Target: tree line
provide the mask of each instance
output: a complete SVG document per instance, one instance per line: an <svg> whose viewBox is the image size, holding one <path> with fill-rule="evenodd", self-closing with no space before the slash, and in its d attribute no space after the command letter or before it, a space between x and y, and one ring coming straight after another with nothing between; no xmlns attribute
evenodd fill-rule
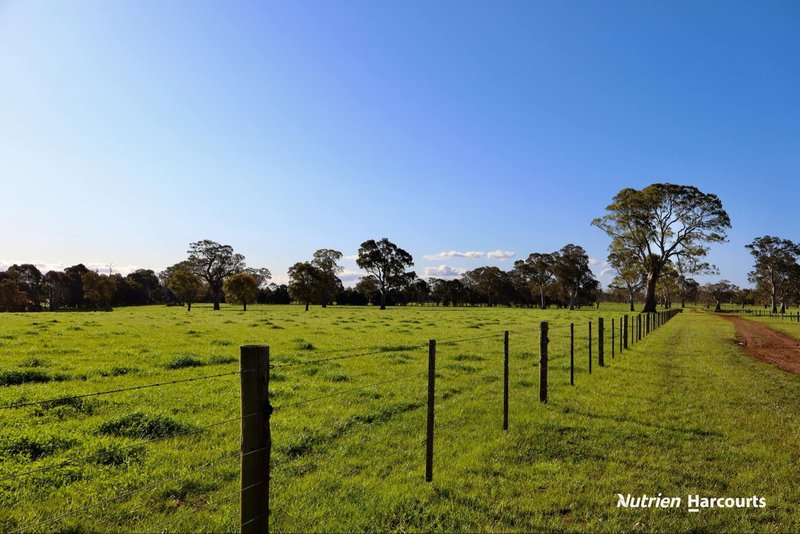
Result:
<svg viewBox="0 0 800 534"><path fill-rule="evenodd" d="M32 264L14 265L0 275L0 311L29 311L69 309L110 309L115 306L163 303L185 305L189 311L194 302L211 302L217 311L222 301L243 305L244 311L251 303L303 303L307 309L312 304L366 305L395 305L414 304L561 307L575 308L608 300L628 302L632 312L637 301L643 301L642 311L653 312L658 304L668 308L676 298L684 307L687 301L712 301L718 310L724 302L769 304L774 313L800 301L800 247L791 240L767 235L755 238L747 247L755 262L747 278L755 287L740 289L726 279L701 286L694 277L719 273L716 267L704 261L711 244L725 242L731 222L718 197L688 185L656 183L639 190L628 188L619 191L603 215L591 223L612 237L607 261L616 274L608 289L603 292L589 267L589 258L581 246L569 244L554 252L534 252L507 271L495 266L481 266L453 279L419 277L413 270L413 256L387 239L365 241L360 245L356 262L366 273L353 288L345 288L340 280L342 252L331 249L318 249L310 259L293 264L288 270L289 284L273 284L269 269L246 267L245 258L230 246L207 240L190 243L186 259L158 273L143 268L125 276L118 274L100 275L81 264L43 274Z"/></svg>

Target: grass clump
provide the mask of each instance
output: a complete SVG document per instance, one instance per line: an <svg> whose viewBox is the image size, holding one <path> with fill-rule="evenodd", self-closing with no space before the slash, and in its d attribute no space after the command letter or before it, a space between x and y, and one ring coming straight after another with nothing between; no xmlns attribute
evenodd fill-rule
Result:
<svg viewBox="0 0 800 534"><path fill-rule="evenodd" d="M8 386L19 385L27 383L44 383L54 381L61 381L67 378L63 375L52 375L42 371L34 370L16 370L14 371L8 371L0 372L0 386Z"/></svg>
<svg viewBox="0 0 800 534"><path fill-rule="evenodd" d="M100 371L100 376L107 377L111 377L122 376L139 371L137 368L129 367L124 367L116 366L107 371Z"/></svg>
<svg viewBox="0 0 800 534"><path fill-rule="evenodd" d="M191 425L185 424L163 415L149 415L142 412L135 412L103 423L98 430L100 434L120 437L141 438L161 438L190 433L195 427Z"/></svg>
<svg viewBox="0 0 800 534"><path fill-rule="evenodd" d="M75 445L77 441L73 439L63 438L55 436L41 437L43 436L35 437L23 436L16 438L7 440L2 446L3 451L13 456L19 456L24 457L32 461L53 453L59 450L67 449Z"/></svg>
<svg viewBox="0 0 800 534"><path fill-rule="evenodd" d="M199 359L193 356L189 355L178 355L165 365L166 368L172 370L191 367L199 367L205 364Z"/></svg>
<svg viewBox="0 0 800 534"><path fill-rule="evenodd" d="M97 401L82 398L68 397L45 402L39 405L34 408L34 415L41 417L47 415L55 415L60 421L69 416L81 414L92 415L97 407Z"/></svg>
<svg viewBox="0 0 800 534"><path fill-rule="evenodd" d="M131 447L125 447L115 444L111 444L99 447L93 456L94 462L100 465L117 467L134 463L141 463L146 452L146 448L142 445Z"/></svg>
<svg viewBox="0 0 800 534"><path fill-rule="evenodd" d="M32 357L25 360L21 363L21 367L32 368L46 367L49 366L48 362L40 358Z"/></svg>

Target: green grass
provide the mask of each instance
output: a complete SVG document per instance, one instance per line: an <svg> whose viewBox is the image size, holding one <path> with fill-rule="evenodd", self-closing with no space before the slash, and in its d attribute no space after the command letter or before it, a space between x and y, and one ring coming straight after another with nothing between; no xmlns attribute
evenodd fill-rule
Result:
<svg viewBox="0 0 800 534"><path fill-rule="evenodd" d="M733 326L709 313L686 312L612 360L610 353L610 320L625 313L623 305L583 311L499 309L415 308L380 310L372 308L317 308L256 306L244 313L230 306L217 313L202 305L191 310L157 307L118 309L111 313L5 314L0 330L0 377L35 370L64 380L0 386L0 406L236 371L240 344L270 344L273 368L271 376L273 463L271 528L275 531L488 531L752 530L782 532L800 529L796 475L800 462L800 378L748 358L735 344ZM0 480L0 531L62 531L213 532L238 530L239 383L236 375L0 411L0 479L26 470L43 468L26 476ZM616 508L616 493L658 494L671 496L766 497L767 509L702 511ZM424 446L427 339L438 339L435 481L424 483ZM538 322L550 321L550 403L538 403ZM502 330L525 331L511 334L511 430L502 432ZM576 386L569 386L569 322L576 322ZM606 368L598 368L596 320L606 317ZM587 374L587 321L594 320L594 373ZM308 364L313 360L377 351L382 353ZM36 522L88 506L85 510L42 525ZM495 337L451 344L445 340L491 336Z"/></svg>

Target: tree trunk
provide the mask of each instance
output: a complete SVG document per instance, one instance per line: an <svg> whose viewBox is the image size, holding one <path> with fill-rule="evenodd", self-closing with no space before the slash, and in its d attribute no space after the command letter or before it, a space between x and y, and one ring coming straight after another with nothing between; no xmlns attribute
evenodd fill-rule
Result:
<svg viewBox="0 0 800 534"><path fill-rule="evenodd" d="M781 302L781 307L780 312L781 314L785 314L786 310L786 307L785 302Z"/></svg>
<svg viewBox="0 0 800 534"><path fill-rule="evenodd" d="M721 310L721 303L718 299L716 302L715 312L720 312Z"/></svg>
<svg viewBox="0 0 800 534"><path fill-rule="evenodd" d="M247 302L243 303L243 311L246 312L247 310L247 303L245 303Z"/></svg>
<svg viewBox="0 0 800 534"><path fill-rule="evenodd" d="M777 313L777 304L775 295L774 293L770 295L772 309L772 313Z"/></svg>
<svg viewBox="0 0 800 534"><path fill-rule="evenodd" d="M216 296L214 297L213 306L213 310L220 310L220 299Z"/></svg>
<svg viewBox="0 0 800 534"><path fill-rule="evenodd" d="M384 310L386 309L385 300L385 291L381 291L380 294L381 299L380 310Z"/></svg>
<svg viewBox="0 0 800 534"><path fill-rule="evenodd" d="M540 287L540 295L541 309L544 310L545 308L545 297L544 292L542 287Z"/></svg>
<svg viewBox="0 0 800 534"><path fill-rule="evenodd" d="M305 306L305 310L306 312L309 311L309 303L310 302L306 301Z"/></svg>
<svg viewBox="0 0 800 534"><path fill-rule="evenodd" d="M657 307L656 304L656 286L658 278L658 272L649 272L647 276L646 288L645 303L642 312L647 313L656 312Z"/></svg>
<svg viewBox="0 0 800 534"><path fill-rule="evenodd" d="M635 310L635 301L634 296L631 292L629 299L629 304L630 312L634 312Z"/></svg>
<svg viewBox="0 0 800 534"><path fill-rule="evenodd" d="M191 302L187 302L187 312L190 312L191 310L191 304L192 304Z"/></svg>

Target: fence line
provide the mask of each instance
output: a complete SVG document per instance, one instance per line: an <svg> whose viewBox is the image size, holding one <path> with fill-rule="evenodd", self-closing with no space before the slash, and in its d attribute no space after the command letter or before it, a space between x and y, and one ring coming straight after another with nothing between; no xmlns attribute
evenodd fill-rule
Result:
<svg viewBox="0 0 800 534"><path fill-rule="evenodd" d="M203 426L184 429L168 435L143 439L119 448L126 450L157 442L199 433L207 429L240 421L244 427L254 428L256 433L266 431L267 445L227 454L196 469L209 467L237 457L242 462L267 452L267 467L260 480L243 485L238 491L227 496L241 495L243 507L246 493L266 485L266 508L240 519L240 527L246 532L259 525L267 526L257 530L268 531L269 501L269 453L271 449L270 418L273 412L282 413L288 409L295 408L369 388L428 376L428 413L426 438L419 443L426 443L426 482L433 479L434 434L436 426L435 405L443 402L445 398L436 399L436 345L444 347L484 340L503 340L503 345L496 348L499 359L502 350L503 393L501 398L502 429L509 430L509 334L527 334L539 331L539 400L548 403L548 362L568 354L560 345L553 345L552 337L569 329L570 384L575 385L574 375L576 340L575 325L552 325L543 321L537 329L507 330L500 333L440 341L431 340L425 344L403 345L396 347L385 347L356 354L346 354L297 362L269 365L269 347L242 347L244 357L244 349L267 350L266 366L246 369L242 358L241 370L107 390L85 394L2 405L0 410L64 402L72 400L238 375L242 377L242 405L257 406L258 410ZM429 349L428 370L415 372L273 407L269 403L268 384L271 369L287 367L313 365L329 361L418 350L427 345ZM619 354L628 349L628 342L637 343L675 316L681 309L651 314L638 314L632 322L626 314L619 321ZM19 528L15 533L37 528L64 518L147 490L180 477L181 473L113 496ZM24 471L20 471L0 477L2 482L71 465L79 465L99 456L101 452L91 454ZM604 342L609 333L601 318L598 323L597 340L592 337L592 320L588 324L587 346L589 357L589 372L591 372L593 342L598 343L599 364L603 367ZM245 377L248 383L264 381L264 388L255 388L264 399L244 399L250 393L244 389ZM462 420L468 414L460 413L455 418L451 417L439 422L439 427L447 427L448 423ZM612 318L610 333L612 359L615 354L615 322ZM338 349L330 352L348 352L353 349ZM243 467L241 480L245 480Z"/></svg>

